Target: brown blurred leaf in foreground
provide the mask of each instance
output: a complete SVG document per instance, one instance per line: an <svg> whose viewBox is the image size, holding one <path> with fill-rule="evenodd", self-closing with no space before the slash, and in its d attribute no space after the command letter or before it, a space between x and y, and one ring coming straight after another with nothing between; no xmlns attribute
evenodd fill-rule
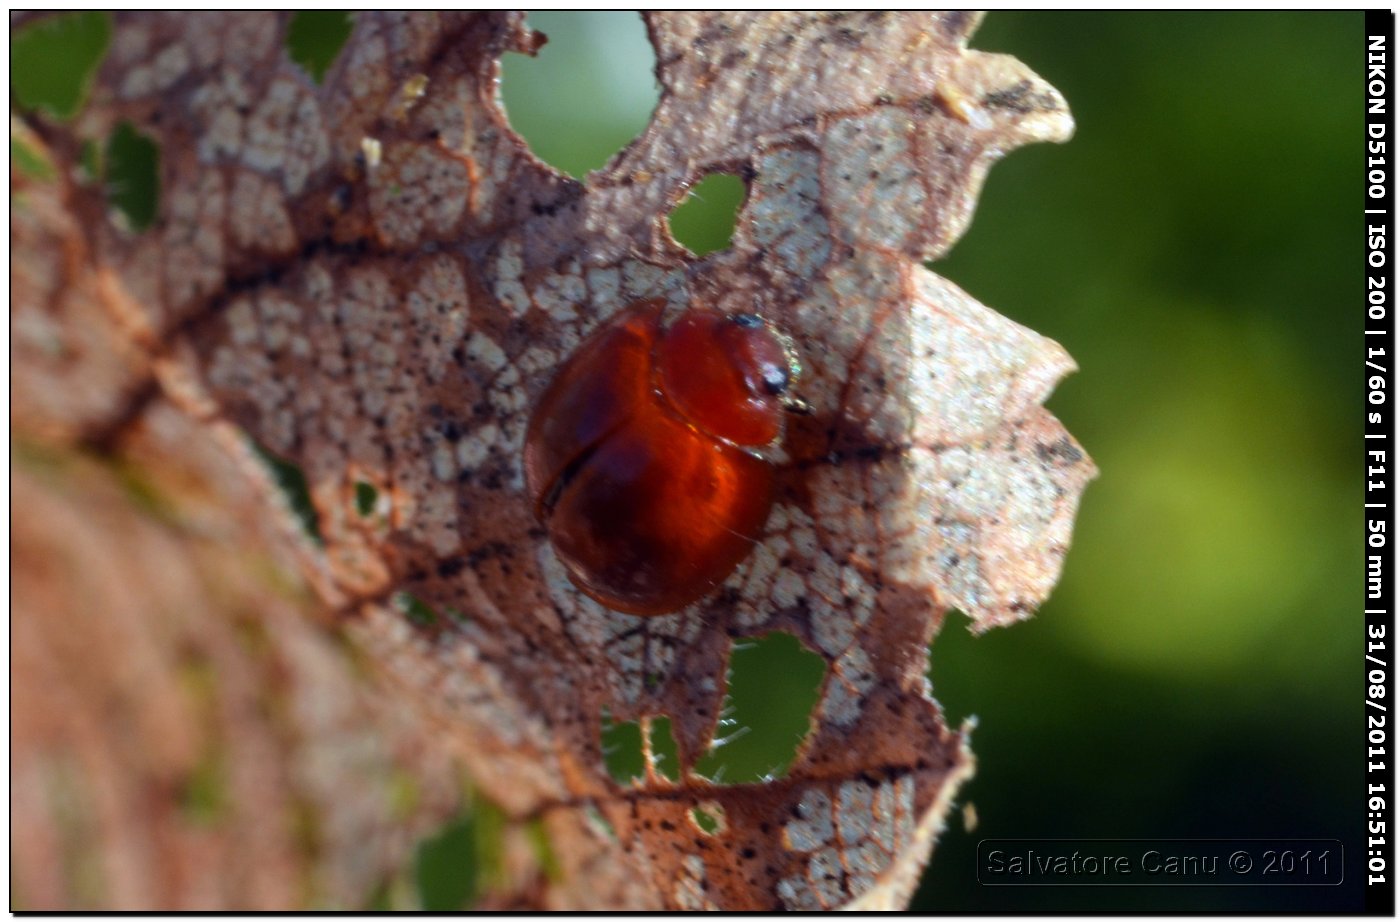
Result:
<svg viewBox="0 0 1400 922"><path fill-rule="evenodd" d="M542 823L556 864L507 899L556 908L813 908L904 906L971 760L965 733L948 729L924 679L928 646L952 607L983 629L1028 617L1056 582L1091 462L1041 403L1073 363L1058 345L999 316L924 268L964 231L990 162L1027 141L1065 140L1073 126L1060 95L1012 58L965 50L978 18L967 14L655 14L647 17L664 92L648 129L606 167L580 184L533 158L496 105L498 56L539 47L518 13L364 14L320 86L287 57L285 14L119 14L89 102L72 123L26 116L61 180L44 186L11 175L15 425L47 446L89 445L194 503L177 528L141 517L77 461L55 481L15 460L15 880L26 907L361 905L424 820L450 810L450 758L462 758L476 787L517 821ZM813 414L796 422L768 535L719 591L676 614L644 620L603 610L568 582L522 498L521 440L532 402L565 356L610 313L645 296L762 312L795 338ZM721 786L692 771L714 742L733 640L775 631L793 633L828 666L809 732L785 777ZM76 170L85 140L105 138L125 122L159 148L159 209L150 228L134 232ZM696 181L717 170L741 175L749 189L731 247L698 260L670 238L665 217ZM619 784L606 771L599 738L605 713L618 722L669 716L682 771ZM378 678L361 681L327 635L246 572L260 547L291 560ZM320 540L298 536L249 441L305 472ZM210 828L162 822L211 759L227 783ZM398 817L382 805L396 762L428 793ZM299 812L318 818L314 859L295 852L280 823ZM96 864L63 862L73 841L97 835Z"/></svg>

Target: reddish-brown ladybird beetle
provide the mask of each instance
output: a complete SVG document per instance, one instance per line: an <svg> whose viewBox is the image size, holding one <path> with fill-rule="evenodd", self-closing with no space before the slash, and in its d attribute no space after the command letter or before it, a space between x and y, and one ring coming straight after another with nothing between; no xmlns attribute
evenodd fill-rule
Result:
<svg viewBox="0 0 1400 922"><path fill-rule="evenodd" d="M633 304L608 321L565 362L536 405L525 438L525 475L535 513L572 579L581 590L609 608L642 616L674 612L716 588L752 549L761 536L773 502L776 466L766 453L781 443L785 408L801 405L788 394L799 369L785 340L757 315L691 307L663 326L664 301L652 299Z"/></svg>

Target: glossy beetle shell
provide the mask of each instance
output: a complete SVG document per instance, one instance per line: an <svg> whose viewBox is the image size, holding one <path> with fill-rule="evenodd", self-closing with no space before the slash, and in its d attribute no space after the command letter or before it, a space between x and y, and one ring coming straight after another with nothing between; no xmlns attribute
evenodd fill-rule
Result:
<svg viewBox="0 0 1400 922"><path fill-rule="evenodd" d="M755 315L731 315L693 306L663 329L664 301L648 299L625 308L576 349L540 397L526 433L525 480L537 516L575 585L606 607L642 616L674 612L718 587L761 538L773 501L776 467L763 453L782 439L784 395L795 369L782 340Z"/></svg>

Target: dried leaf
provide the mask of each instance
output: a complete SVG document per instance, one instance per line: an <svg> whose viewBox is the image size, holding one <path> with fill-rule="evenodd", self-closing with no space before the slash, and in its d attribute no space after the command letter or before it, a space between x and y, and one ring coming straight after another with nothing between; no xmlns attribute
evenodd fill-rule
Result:
<svg viewBox="0 0 1400 922"><path fill-rule="evenodd" d="M12 634L12 876L15 905L28 909L282 909L298 905L368 906L375 887L398 872L418 839L460 804L460 787L454 761L422 714L367 687L353 658L305 616L308 599L291 596L265 576L270 566L224 525L184 502L176 515L139 475L114 476L113 471L71 456L32 456L23 448L12 472L14 572ZM199 437L185 417L163 404L147 414L126 445L148 470L179 476L161 463L175 435L188 461Z"/></svg>
<svg viewBox="0 0 1400 922"><path fill-rule="evenodd" d="M128 121L160 147L160 215L139 234L111 220L97 188L72 186L66 205L84 232L81 272L121 327L148 348L161 389L251 463L243 435L304 469L323 543L301 542L302 569L365 649L468 742L475 781L515 817L542 816L561 867L542 899L554 906L777 908L898 907L913 888L957 787L973 770L965 733L948 730L924 678L928 646L950 607L967 612L978 630L1028 617L1056 580L1091 462L1041 403L1073 363L1058 345L1004 319L924 268L964 231L990 162L1027 141L1066 139L1073 126L1060 95L1015 60L964 48L978 18L967 14L654 14L648 17L664 94L647 131L584 184L540 164L510 130L494 98L498 56L539 47L518 13L358 14L349 40L319 87L285 55L286 16L120 14L89 105L70 127L34 120L58 163L75 164L82 142ZM572 588L522 498L521 440L531 404L560 362L609 314L643 296L761 310L795 338L813 415L792 427L782 489L764 541L719 592L680 613L646 620L607 611ZM792 632L829 664L810 732L786 777L758 784L719 786L689 771L713 744L733 638L777 630ZM697 260L668 235L666 217L692 183L717 170L741 174L749 189L731 247ZM604 713L617 720L669 715L684 773L673 783L654 771L630 787L608 777L599 743ZM37 282L15 310L45 310Z"/></svg>

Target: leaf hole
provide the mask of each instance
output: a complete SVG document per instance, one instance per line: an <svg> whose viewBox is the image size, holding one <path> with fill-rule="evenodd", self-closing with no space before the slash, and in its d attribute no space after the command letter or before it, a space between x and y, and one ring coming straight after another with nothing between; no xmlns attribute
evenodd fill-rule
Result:
<svg viewBox="0 0 1400 922"><path fill-rule="evenodd" d="M587 821L612 841L618 841L618 836L615 827L594 804L590 804L586 807L585 814Z"/></svg>
<svg viewBox="0 0 1400 922"><path fill-rule="evenodd" d="M176 793L178 808L184 819L193 825L208 827L216 824L225 816L230 803L226 753L215 733L203 737L198 761L179 781ZM177 676L185 696L208 726L214 726L219 703L219 688L218 675L212 662L202 654L191 651L180 665Z"/></svg>
<svg viewBox="0 0 1400 922"><path fill-rule="evenodd" d="M552 11L529 13L529 25L547 35L548 41L532 59L515 53L501 59L501 99L510 125L540 160L578 179L602 166L640 134L649 121L661 94L654 78L655 55L639 15L631 12L592 12Z"/></svg>
<svg viewBox="0 0 1400 922"><path fill-rule="evenodd" d="M711 173L692 186L686 199L673 209L668 218L670 231L674 239L696 256L701 257L729 247L746 194L746 186L740 177L731 173Z"/></svg>
<svg viewBox="0 0 1400 922"><path fill-rule="evenodd" d="M613 723L608 713L603 711L600 744L606 769L616 783L626 785L647 776L646 767L649 762L655 775L675 782L679 776L678 748L674 739L670 718L663 716L648 716L636 721Z"/></svg>
<svg viewBox="0 0 1400 922"><path fill-rule="evenodd" d="M393 596L393 604L406 618L409 622L419 627L429 627L437 624L439 619L435 610L430 606L412 594L400 591Z"/></svg>
<svg viewBox="0 0 1400 922"><path fill-rule="evenodd" d="M320 83L350 36L353 26L349 12L328 10L301 10L292 14L286 36L286 48L291 59L306 71L316 83Z"/></svg>
<svg viewBox="0 0 1400 922"><path fill-rule="evenodd" d="M12 32L10 43L12 92L15 100L25 109L43 109L60 119L69 119L77 115L86 100L92 81L109 45L112 28L110 15L102 12L78 12L46 17Z"/></svg>
<svg viewBox="0 0 1400 922"><path fill-rule="evenodd" d="M366 899L363 911L369 913L391 912L397 908L394 898L393 878L384 878L371 891Z"/></svg>
<svg viewBox="0 0 1400 922"><path fill-rule="evenodd" d="M312 502L304 473L299 466L273 453L249 438L249 442L255 453L267 467L289 508L300 524L304 533L316 544L324 544L316 512Z"/></svg>
<svg viewBox="0 0 1400 922"><path fill-rule="evenodd" d="M736 640L731 654L727 690L711 750L696 763L696 771L714 782L729 784L755 782L784 777L811 727L812 712L818 701L827 665L821 656L803 646L792 633L774 632L761 637Z"/></svg>
<svg viewBox="0 0 1400 922"><path fill-rule="evenodd" d="M525 827L533 858L549 882L557 882L563 879L563 868L556 853L547 828L542 818L537 817L529 822Z"/></svg>
<svg viewBox="0 0 1400 922"><path fill-rule="evenodd" d="M79 175L83 182L92 183L99 181L103 174L103 149L101 144L93 139L86 139L81 144L78 156L78 165Z"/></svg>
<svg viewBox="0 0 1400 922"><path fill-rule="evenodd" d="M153 140L141 134L127 121L118 126L109 139L105 156L105 185L108 202L124 219L129 229L140 232L151 226L157 213L159 190L159 148Z"/></svg>
<svg viewBox="0 0 1400 922"><path fill-rule="evenodd" d="M362 517L370 517L375 511L379 494L377 488L372 484L362 481L357 481L354 486L354 496L356 511Z"/></svg>
<svg viewBox="0 0 1400 922"><path fill-rule="evenodd" d="M704 834L708 836L718 835L724 832L726 828L724 811L722 805L712 800L707 800L696 805L689 812L689 816L693 824Z"/></svg>
<svg viewBox="0 0 1400 922"><path fill-rule="evenodd" d="M675 742L670 719L664 716L651 716L642 718L642 726L644 733L643 755L651 765L653 773L671 781L676 781L679 777L679 767L678 748Z"/></svg>
<svg viewBox="0 0 1400 922"><path fill-rule="evenodd" d="M999 644L1014 643L1003 638L1014 632L978 635L967 629L950 630L945 628L967 616L959 609L950 609L945 618L944 629L939 630L931 640L927 652L925 675L929 683L930 693L936 697L950 726L969 721L975 726L978 717L961 703L986 698L985 694L978 695L979 677L987 674L988 664L996 661L996 648Z"/></svg>
<svg viewBox="0 0 1400 922"><path fill-rule="evenodd" d="M193 825L207 827L215 825L226 812L229 800L227 781L227 771L222 754L217 747L207 745L198 762L180 784L178 792L178 806L182 816Z"/></svg>
<svg viewBox="0 0 1400 922"><path fill-rule="evenodd" d="M477 897L481 867L478 845L483 834L474 812L454 817L433 835L419 842L415 857L414 876L422 910L440 912L458 910L471 906Z"/></svg>
<svg viewBox="0 0 1400 922"><path fill-rule="evenodd" d="M47 153L17 136L12 134L10 144L12 165L24 176L35 181L44 182L53 180L57 175L56 170Z"/></svg>
<svg viewBox="0 0 1400 922"><path fill-rule="evenodd" d="M630 784L632 780L643 775L643 764L640 721L613 722L605 709L602 716L600 746L606 770L617 784Z"/></svg>

